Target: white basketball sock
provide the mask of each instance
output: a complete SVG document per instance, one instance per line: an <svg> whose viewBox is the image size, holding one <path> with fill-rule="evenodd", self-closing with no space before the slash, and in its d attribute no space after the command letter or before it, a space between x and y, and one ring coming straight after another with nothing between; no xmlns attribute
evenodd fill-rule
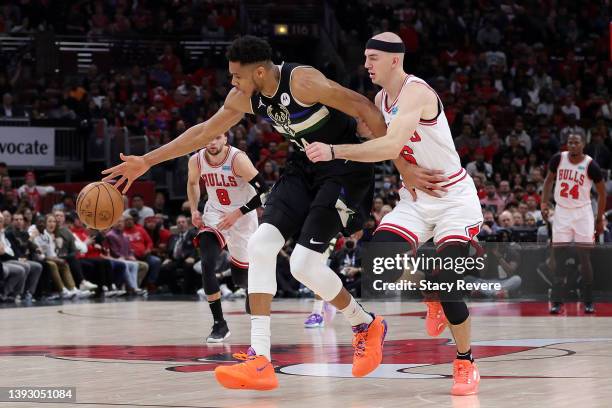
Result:
<svg viewBox="0 0 612 408"><path fill-rule="evenodd" d="M350 322L351 326L356 326L364 323L369 324L373 321L373 316L366 312L360 304L356 302L354 298L351 295L351 300L348 306L344 309L340 310L347 319Z"/></svg>
<svg viewBox="0 0 612 408"><path fill-rule="evenodd" d="M322 314L323 302L325 302L321 299L314 299L313 307L312 312L313 314L317 314L321 315Z"/></svg>
<svg viewBox="0 0 612 408"><path fill-rule="evenodd" d="M271 342L270 316L256 315L258 316L251 316L251 346L255 351L257 355L262 355L271 360L271 352L270 354Z"/></svg>

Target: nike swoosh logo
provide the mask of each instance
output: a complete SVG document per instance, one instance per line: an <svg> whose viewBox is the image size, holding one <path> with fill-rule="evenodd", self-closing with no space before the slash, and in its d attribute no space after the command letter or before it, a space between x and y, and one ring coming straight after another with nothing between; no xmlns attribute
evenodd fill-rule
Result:
<svg viewBox="0 0 612 408"><path fill-rule="evenodd" d="M263 371L270 363L269 362L267 363L262 367L256 367L256 370L259 372Z"/></svg>
<svg viewBox="0 0 612 408"><path fill-rule="evenodd" d="M314 241L314 240L312 237L310 240L310 244L318 245L323 244L325 243L323 242Z"/></svg>

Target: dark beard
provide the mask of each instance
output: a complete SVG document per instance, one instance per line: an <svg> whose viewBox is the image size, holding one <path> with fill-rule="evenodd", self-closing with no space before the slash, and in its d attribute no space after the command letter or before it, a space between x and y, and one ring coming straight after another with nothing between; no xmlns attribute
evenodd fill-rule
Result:
<svg viewBox="0 0 612 408"><path fill-rule="evenodd" d="M219 155L223 150L223 146L222 148L218 149L216 153L212 153L211 151L207 149L206 151L210 156L215 157Z"/></svg>

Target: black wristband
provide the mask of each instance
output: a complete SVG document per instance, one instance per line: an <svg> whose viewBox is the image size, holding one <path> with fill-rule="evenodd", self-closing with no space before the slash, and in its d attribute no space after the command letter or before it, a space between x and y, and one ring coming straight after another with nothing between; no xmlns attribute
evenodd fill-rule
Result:
<svg viewBox="0 0 612 408"><path fill-rule="evenodd" d="M244 215L251 211L251 209L246 205L244 205L239 208L239 209L243 215Z"/></svg>
<svg viewBox="0 0 612 408"><path fill-rule="evenodd" d="M334 160L336 158L335 155L333 144L332 146L330 143L329 147L330 145L331 155L331 159Z"/></svg>

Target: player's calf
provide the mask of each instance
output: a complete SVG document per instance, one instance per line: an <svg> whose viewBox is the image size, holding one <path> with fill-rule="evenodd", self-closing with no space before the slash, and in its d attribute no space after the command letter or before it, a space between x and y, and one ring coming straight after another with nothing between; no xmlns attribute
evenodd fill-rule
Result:
<svg viewBox="0 0 612 408"><path fill-rule="evenodd" d="M382 349L387 330L387 325L383 318L366 312L363 308L342 285L337 275L325 264L325 260L321 254L298 244L292 254L290 261L291 271L295 278L319 295L322 299L329 302L345 316L353 328L354 335L353 344L354 349L353 376L365 376L378 367L382 360Z"/></svg>

